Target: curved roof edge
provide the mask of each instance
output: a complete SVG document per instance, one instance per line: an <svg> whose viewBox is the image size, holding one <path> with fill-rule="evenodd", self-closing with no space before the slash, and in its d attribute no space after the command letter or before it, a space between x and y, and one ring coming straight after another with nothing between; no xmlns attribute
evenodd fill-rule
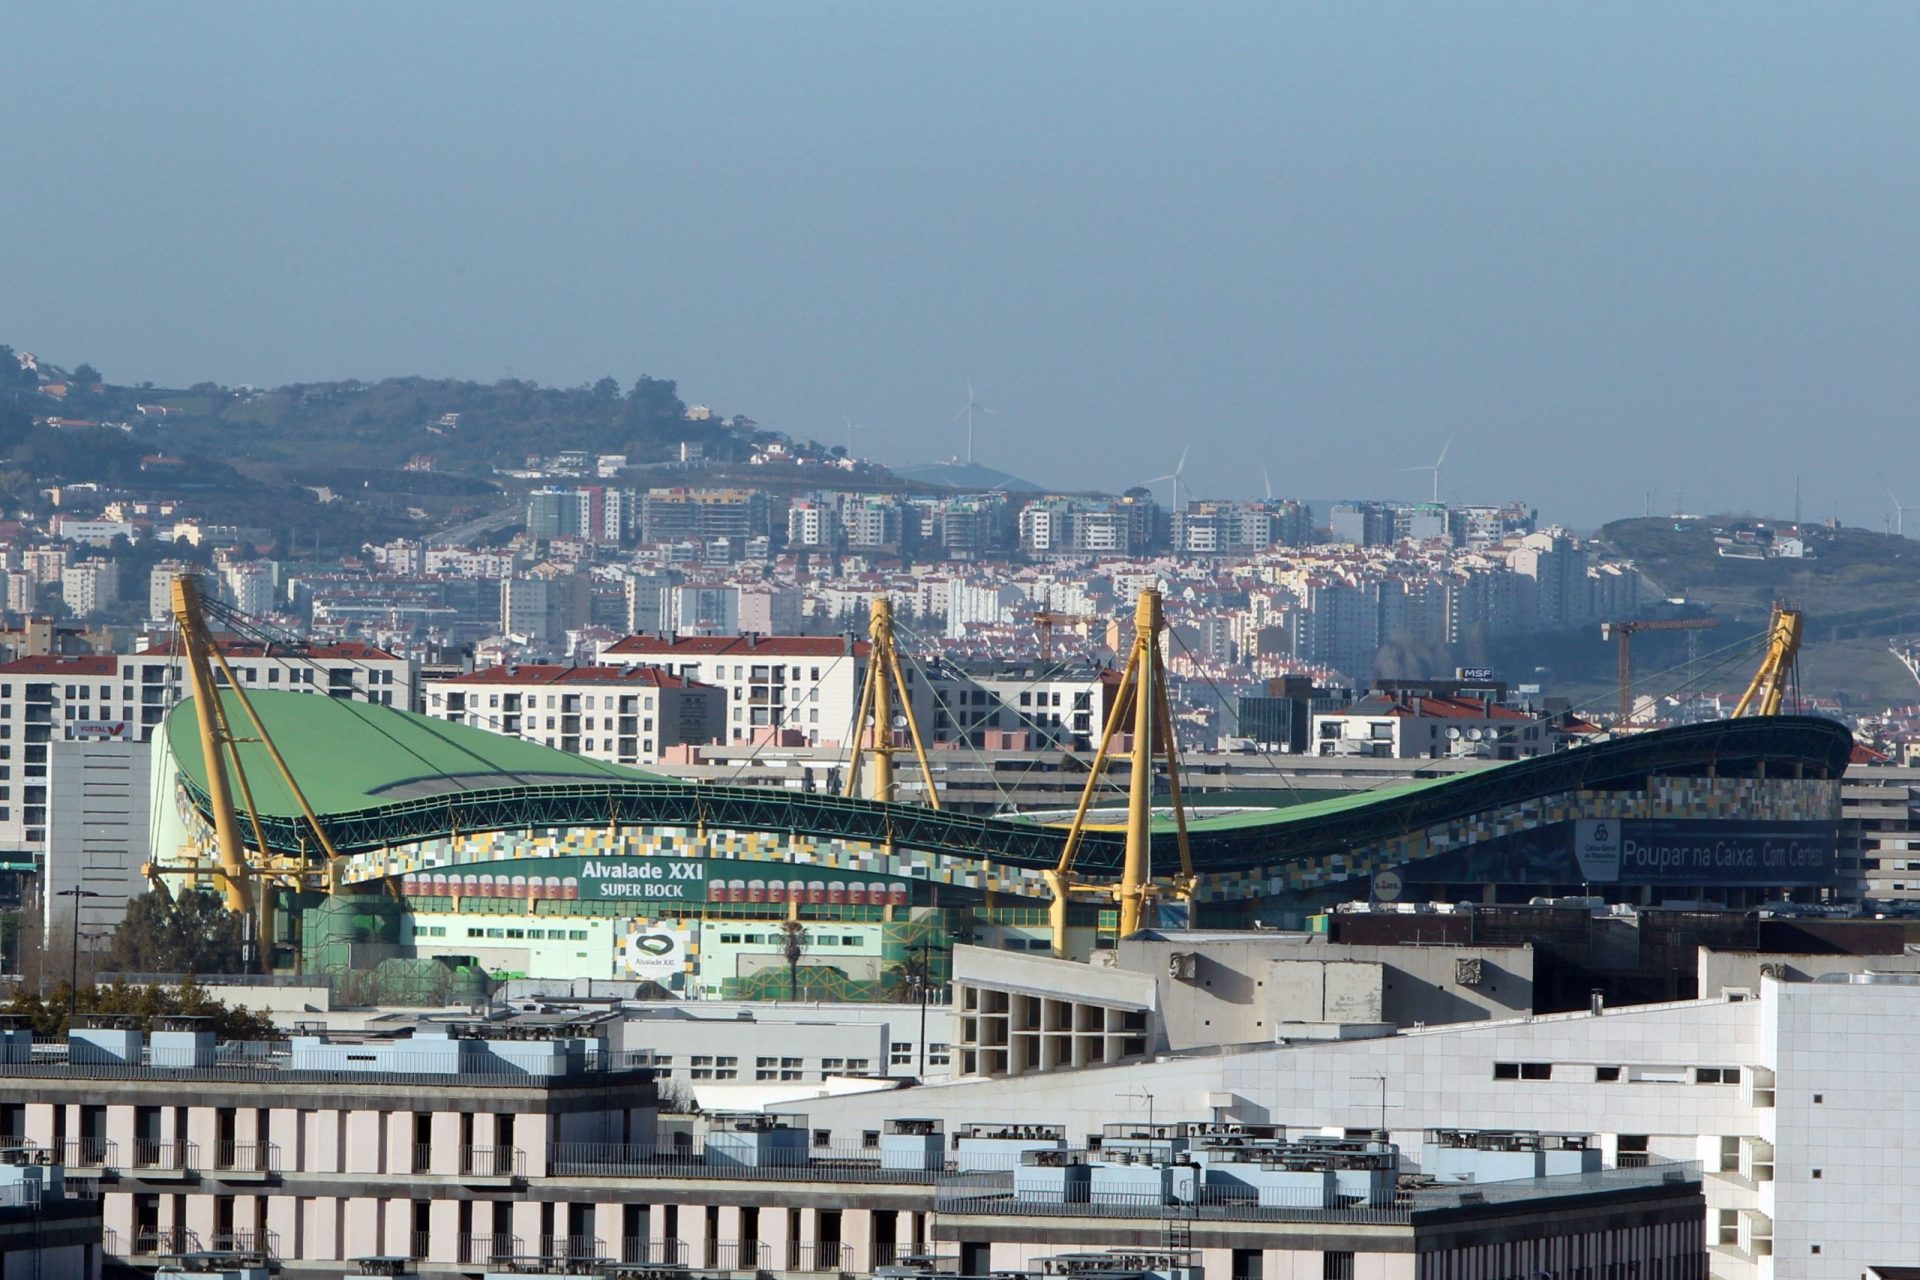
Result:
<svg viewBox="0 0 1920 1280"><path fill-rule="evenodd" d="M1067 832L1060 826L777 789L690 783L591 761L500 735L362 704L350 717L326 712L327 738L292 750L284 737L323 714L296 703L355 707L310 694L251 695L340 852L353 853L462 833L546 826L669 825L732 828L879 843L1030 869L1055 865ZM1196 869L1204 874L1248 870L1368 844L1554 793L1633 784L1651 774L1791 769L1814 777L1838 778L1848 764L1853 738L1843 724L1815 717L1781 715L1684 726L1595 743L1546 756L1279 809L1203 818L1189 825ZM513 785L423 789L367 784L380 759L394 756L419 769L417 740L402 751L393 741L347 741L333 735L353 728L391 740L395 723L380 716L397 716L469 765L467 773L514 777ZM254 746L271 784L249 765L268 843L279 853L311 852L316 845L261 747ZM1084 835L1076 868L1090 875L1117 874L1124 854L1124 834L1102 829ZM185 785L203 814L208 806L197 734L171 734ZM313 754L352 759L353 785L314 792L299 762ZM1156 870L1171 872L1175 855L1170 841L1155 844ZM488 768L471 765L485 753Z"/></svg>

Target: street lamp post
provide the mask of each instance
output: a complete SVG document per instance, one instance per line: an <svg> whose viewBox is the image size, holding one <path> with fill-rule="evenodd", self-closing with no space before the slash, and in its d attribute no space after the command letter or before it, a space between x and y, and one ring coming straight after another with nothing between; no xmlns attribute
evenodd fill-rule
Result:
<svg viewBox="0 0 1920 1280"><path fill-rule="evenodd" d="M67 1026L70 1038L74 1023L77 1005L77 971L81 905L84 899L105 896L96 891L76 887L57 891L56 896L74 898L73 915L70 927L71 939L70 973Z"/></svg>
<svg viewBox="0 0 1920 1280"><path fill-rule="evenodd" d="M910 949L918 954L915 976L919 994L919 1030L918 1051L919 1063L918 1076L924 1082L927 1066L927 1019L930 978L930 952L950 952L951 948L935 946L930 940L923 939Z"/></svg>

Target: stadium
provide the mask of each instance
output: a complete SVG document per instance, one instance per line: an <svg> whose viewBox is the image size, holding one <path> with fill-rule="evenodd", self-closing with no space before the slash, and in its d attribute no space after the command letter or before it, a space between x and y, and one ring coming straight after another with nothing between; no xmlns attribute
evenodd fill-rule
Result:
<svg viewBox="0 0 1920 1280"><path fill-rule="evenodd" d="M276 889L273 964L365 983L451 981L448 974L626 979L706 997L898 998L922 974L943 977L940 957L952 936L1023 950L1050 946L1044 872L1059 862L1067 827L1027 816L970 814L776 788L698 784L582 758L532 743L369 703L259 690L249 700L336 852L331 889ZM1206 792L1188 795L1195 925L1298 927L1331 904L1349 900L1526 900L1531 896L1587 892L1626 902L1699 901L1737 907L1785 897L1817 898L1834 883L1840 780L1853 744L1843 725L1813 717L1763 716L1642 733L1464 773L1272 808L1212 804ZM155 762L173 810L156 846L166 867L209 878L210 789L191 699L170 713ZM232 745L252 798L245 825L270 854L315 861L324 856L295 796L258 740ZM1085 832L1073 866L1079 880L1117 877L1125 834L1107 824ZM1083 956L1111 942L1114 912L1075 902L1070 914L1070 951ZM1176 871L1172 820L1158 810L1152 860L1159 876ZM805 921L803 954L791 957L780 923ZM236 723L242 710L231 690L221 695Z"/></svg>

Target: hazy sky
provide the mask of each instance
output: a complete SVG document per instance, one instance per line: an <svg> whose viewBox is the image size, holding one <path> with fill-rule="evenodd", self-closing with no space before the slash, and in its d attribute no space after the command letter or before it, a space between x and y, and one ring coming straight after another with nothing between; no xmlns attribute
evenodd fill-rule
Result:
<svg viewBox="0 0 1920 1280"><path fill-rule="evenodd" d="M678 379L683 395L797 434L841 440L843 414L870 425L860 448L896 464L955 454L963 377L1003 415L982 419L977 456L1043 484L1118 488L1169 471L1190 435L1195 494L1257 495L1265 466L1279 494L1424 497L1423 464L1452 436L1446 496L1472 501L1523 498L1574 524L1685 503L1790 514L1798 474L1807 514L1881 526L1890 485L1920 506L1920 5L1593 5L699 4L72 5L13 0L0 16L0 341L127 380L261 382L417 373L569 383L646 373Z"/></svg>

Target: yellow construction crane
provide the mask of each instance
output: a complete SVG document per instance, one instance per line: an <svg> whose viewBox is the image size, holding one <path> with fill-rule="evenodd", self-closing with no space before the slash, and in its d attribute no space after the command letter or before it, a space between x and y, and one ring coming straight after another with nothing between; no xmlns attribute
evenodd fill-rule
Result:
<svg viewBox="0 0 1920 1280"><path fill-rule="evenodd" d="M1776 602L1773 606L1768 630L1766 651L1760 666L1732 713L1733 719L1751 715L1776 715L1780 713L1786 689L1795 672L1802 633L1803 615L1783 602Z"/></svg>
<svg viewBox="0 0 1920 1280"><path fill-rule="evenodd" d="M1601 623L1602 640L1613 637L1618 639L1618 686L1619 708L1616 730L1625 730L1632 720L1632 670L1631 647L1632 635L1642 631L1689 630L1711 629L1720 625L1720 619L1714 617L1639 619Z"/></svg>
<svg viewBox="0 0 1920 1280"><path fill-rule="evenodd" d="M1177 744L1160 644L1164 622L1160 592L1142 589L1136 603L1134 641L1057 866L1043 873L1053 896L1050 911L1053 954L1067 957L1067 905L1074 892L1117 900L1119 910L1119 936L1126 937L1142 929L1149 901L1164 895L1190 901L1197 879L1192 865L1179 767ZM1118 885L1081 885L1074 883L1073 862L1085 831L1091 802L1130 710L1132 714L1131 768L1123 875ZM1181 869L1168 885L1153 881L1151 863L1151 821L1155 743L1163 744Z"/></svg>
<svg viewBox="0 0 1920 1280"><path fill-rule="evenodd" d="M273 883L299 886L317 880L334 889L339 854L208 629L197 577L182 574L172 582L171 604L193 703L207 779L208 799L224 900L228 909L257 917L263 965L267 965L273 933ZM322 864L270 853L238 745L255 741L265 749L312 830L326 859ZM236 736L228 718L226 701L212 672L217 667L257 737ZM165 874L205 874L203 865L165 866L149 862L144 872L155 884ZM235 783L254 835L254 848L249 851L241 833L239 808L234 801Z"/></svg>
<svg viewBox="0 0 1920 1280"><path fill-rule="evenodd" d="M892 735L895 715L894 701L896 697L923 777L929 807L940 809L939 797L895 645L892 605L888 596L875 599L870 614L870 653L853 729L852 759L845 786L845 795L858 797L863 757L871 755L873 762L873 799L890 803L895 800Z"/></svg>

